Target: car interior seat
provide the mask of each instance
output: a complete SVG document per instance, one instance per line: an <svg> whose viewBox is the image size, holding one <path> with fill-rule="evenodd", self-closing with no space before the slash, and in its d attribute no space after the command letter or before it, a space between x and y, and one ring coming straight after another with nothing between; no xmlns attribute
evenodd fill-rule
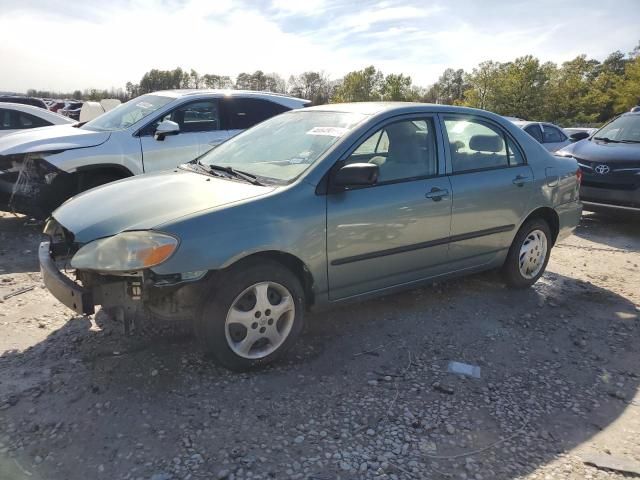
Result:
<svg viewBox="0 0 640 480"><path fill-rule="evenodd" d="M386 129L389 139L389 148L387 157L377 156L371 158L369 162L377 164L380 169L378 178L381 182L398 179L422 176L429 174L427 163L431 153L428 148L428 133L419 131L410 122L401 122L390 126Z"/></svg>

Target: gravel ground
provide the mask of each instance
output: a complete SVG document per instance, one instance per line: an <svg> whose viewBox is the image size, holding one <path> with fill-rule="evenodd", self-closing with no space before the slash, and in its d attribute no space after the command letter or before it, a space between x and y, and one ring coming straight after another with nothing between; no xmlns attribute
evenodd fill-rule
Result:
<svg viewBox="0 0 640 480"><path fill-rule="evenodd" d="M577 233L554 248L547 272L531 290L506 290L495 273L477 275L363 303L353 304L310 317L307 331L283 363L249 374L232 374L204 359L191 338L168 335L123 337L119 327L99 311L93 318L75 318L43 288L35 259L40 228L0 212L0 479L296 479L583 479L624 478L621 472L585 465L588 456L597 453L609 460L625 461L631 471L640 464L640 317L640 223L587 214ZM480 366L481 379L446 373L451 359ZM33 286L32 290L2 301L3 295Z"/></svg>

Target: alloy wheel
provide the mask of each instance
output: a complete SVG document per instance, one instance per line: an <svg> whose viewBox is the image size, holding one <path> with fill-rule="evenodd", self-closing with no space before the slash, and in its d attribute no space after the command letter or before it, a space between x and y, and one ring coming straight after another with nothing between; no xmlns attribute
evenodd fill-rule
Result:
<svg viewBox="0 0 640 480"><path fill-rule="evenodd" d="M225 334L228 345L235 354L246 359L261 359L276 351L286 340L291 330L295 316L295 302L290 292L283 286L277 283L267 281L254 284L246 289L235 298L227 314L225 325Z"/></svg>

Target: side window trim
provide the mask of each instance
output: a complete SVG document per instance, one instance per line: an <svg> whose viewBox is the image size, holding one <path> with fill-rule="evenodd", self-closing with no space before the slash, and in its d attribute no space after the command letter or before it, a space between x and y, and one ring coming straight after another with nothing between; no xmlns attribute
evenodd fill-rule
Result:
<svg viewBox="0 0 640 480"><path fill-rule="evenodd" d="M529 164L524 151L520 145L508 131L496 122L488 118L477 115L454 113L438 113L439 129L441 131L443 151L445 152L446 166L446 175L459 175L463 174L517 167ZM447 116L452 116L476 120L480 123L487 125L500 131L504 137L510 141L504 145L507 152L508 165L504 166L500 166L476 169L459 172L453 172L451 155L446 128L444 121ZM509 144L518 149L523 160L523 164L511 164L508 149Z"/></svg>
<svg viewBox="0 0 640 480"><path fill-rule="evenodd" d="M378 137L374 151L374 153L378 153L381 140L384 132L383 129L380 129L380 133L378 136Z"/></svg>

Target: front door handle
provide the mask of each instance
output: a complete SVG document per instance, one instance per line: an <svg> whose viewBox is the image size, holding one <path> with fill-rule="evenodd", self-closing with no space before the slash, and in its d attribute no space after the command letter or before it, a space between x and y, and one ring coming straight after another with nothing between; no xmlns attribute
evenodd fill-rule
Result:
<svg viewBox="0 0 640 480"><path fill-rule="evenodd" d="M425 197L434 201L439 201L447 197L449 193L447 189L441 189L437 187L433 187L431 191L425 194Z"/></svg>
<svg viewBox="0 0 640 480"><path fill-rule="evenodd" d="M529 177L524 175L517 175L512 181L512 183L516 185L521 187L522 186L529 181Z"/></svg>

